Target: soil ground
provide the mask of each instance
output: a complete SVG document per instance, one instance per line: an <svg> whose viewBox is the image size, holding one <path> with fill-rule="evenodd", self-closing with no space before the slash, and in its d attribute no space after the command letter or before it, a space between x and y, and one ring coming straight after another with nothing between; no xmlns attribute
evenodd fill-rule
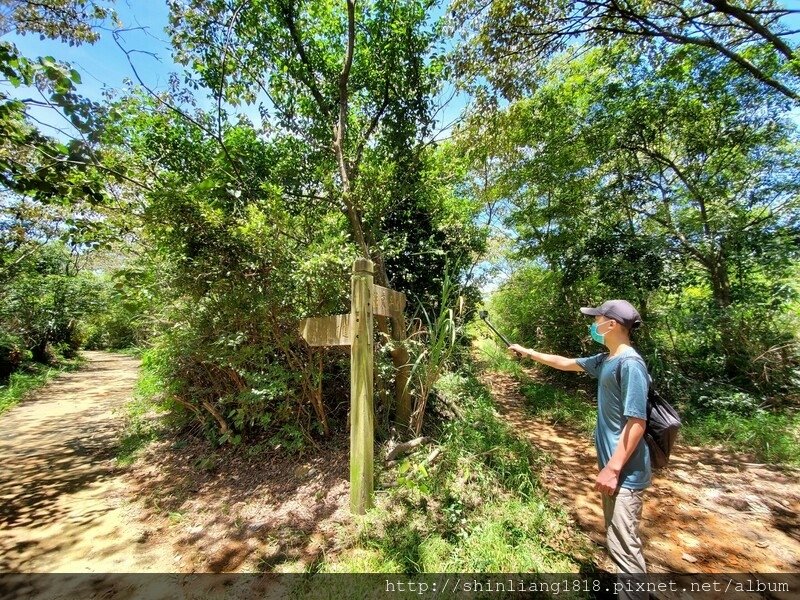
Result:
<svg viewBox="0 0 800 600"><path fill-rule="evenodd" d="M327 553L335 553L336 531L349 521L347 440L342 438L301 457L261 449L251 452L210 451L203 441L155 442L132 467L118 467L115 457L124 421L124 406L131 396L139 369L136 359L102 352L87 352L88 364L79 372L64 374L0 418L0 572L138 573L303 571ZM800 572L800 484L797 470L754 464L749 457L732 455L719 450L679 446L669 471L658 475L646 498L643 527L648 565L653 572ZM599 497L592 487L596 470L594 447L586 437L567 428L551 425L527 413L516 382L504 373L487 373L483 378L491 388L502 414L521 435L553 458L541 477L553 500L564 505L576 521L598 544L604 543Z"/></svg>
<svg viewBox="0 0 800 600"><path fill-rule="evenodd" d="M655 474L653 484L646 493L642 521L642 532L648 569L653 572L748 573L800 573L800 470L777 466L755 464L753 457L732 454L719 449L677 445L668 468ZM492 391L500 411L516 431L553 458L540 477L552 499L565 507L579 525L598 544L603 545L605 536L600 496L593 486L598 470L593 442L583 434L532 416L525 408L525 401L514 378L506 373L486 372L482 378ZM528 376L536 378L534 370L526 370Z"/></svg>
<svg viewBox="0 0 800 600"><path fill-rule="evenodd" d="M166 549L137 544L135 531L126 526L132 516L124 474L114 463L115 449L122 422L120 411L130 397L138 375L138 362L132 358L97 352L85 352L89 363L77 372L63 374L0 418L0 489L3 495L0 510L0 567L3 571L49 572L126 572L141 570L169 559Z"/></svg>
<svg viewBox="0 0 800 600"><path fill-rule="evenodd" d="M118 467L115 457L123 427L125 404L130 400L138 374L138 360L105 352L84 352L89 364L76 373L64 374L0 418L0 446L2 505L0 509L0 571L80 573L287 571L302 570L318 559L338 524L349 520L347 447L335 442L304 458L273 452L254 453L249 457L223 450L211 452L201 440L188 439L179 444L162 441L151 444L131 467Z"/></svg>

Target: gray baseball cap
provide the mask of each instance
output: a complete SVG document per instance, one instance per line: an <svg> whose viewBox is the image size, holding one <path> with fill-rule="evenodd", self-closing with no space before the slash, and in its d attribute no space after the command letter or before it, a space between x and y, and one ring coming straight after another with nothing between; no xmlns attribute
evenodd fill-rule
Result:
<svg viewBox="0 0 800 600"><path fill-rule="evenodd" d="M634 330L642 324L642 320L637 310L628 301L616 299L605 302L597 308L588 307L584 307L579 310L585 315L594 316L605 316L619 322L630 330Z"/></svg>

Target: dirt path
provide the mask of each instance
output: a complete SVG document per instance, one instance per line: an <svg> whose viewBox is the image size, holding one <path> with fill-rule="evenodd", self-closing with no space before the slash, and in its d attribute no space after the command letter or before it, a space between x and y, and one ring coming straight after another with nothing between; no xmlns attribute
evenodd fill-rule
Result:
<svg viewBox="0 0 800 600"><path fill-rule="evenodd" d="M209 451L199 439L179 446L166 440L152 445L132 468L122 469L115 465L114 452L123 423L121 410L132 393L138 370L137 360L101 352L86 352L89 362L81 371L63 375L0 418L0 572L141 573L302 570L329 550L334 531L347 521L347 439L299 457L288 458L276 453ZM646 499L643 528L648 564L652 572L800 572L800 484L798 471L748 465L748 459L701 448L678 447L671 470L657 477ZM526 411L516 382L506 374L488 373L484 377L508 422L554 459L541 476L553 499L565 506L576 521L598 544L603 544L602 515L593 482L596 471L594 445L579 433L534 419Z"/></svg>
<svg viewBox="0 0 800 600"><path fill-rule="evenodd" d="M84 352L89 363L76 373L64 374L0 417L0 573L204 573L303 570L330 550L336 528L349 520L347 439L344 435L302 456L282 454L270 446L242 452L229 446L212 450L202 438L164 439L151 444L131 467L119 468L114 459L124 423L124 408L133 391L138 375L138 360L102 352ZM128 589L132 582L123 580L115 587ZM49 580L56 586L64 586L64 580ZM139 578L132 584L138 588L146 580ZM159 582L151 577L147 585Z"/></svg>
<svg viewBox="0 0 800 600"><path fill-rule="evenodd" d="M0 491L0 570L32 572L129 572L159 570L168 558L160 549L135 543L141 532L129 525L131 508L126 501L127 489L121 470L115 466L114 450L123 422L121 410L132 394L138 374L138 360L105 352L84 352L89 363L77 372L62 375L0 418Z"/></svg>
<svg viewBox="0 0 800 600"><path fill-rule="evenodd" d="M759 573L800 572L800 470L753 465L751 459L705 448L679 446L671 459L672 466L665 472L657 474L645 500L642 530L648 567L652 572ZM564 506L583 530L598 544L604 544L603 521L599 495L593 488L597 470L595 449L590 439L565 427L551 425L527 413L517 382L506 373L485 373L484 382L490 387L501 412L514 428L528 438L532 444L550 454L553 460L542 475L542 480L552 498Z"/></svg>

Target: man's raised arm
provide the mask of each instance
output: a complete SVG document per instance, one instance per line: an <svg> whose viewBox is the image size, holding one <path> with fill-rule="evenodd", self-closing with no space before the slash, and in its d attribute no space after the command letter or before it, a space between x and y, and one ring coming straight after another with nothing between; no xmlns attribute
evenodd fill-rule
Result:
<svg viewBox="0 0 800 600"><path fill-rule="evenodd" d="M575 359L565 357L558 355L545 354L522 346L518 344L512 344L507 348L511 351L517 354L527 356L538 362L563 371L573 371L582 372L584 369L579 365Z"/></svg>

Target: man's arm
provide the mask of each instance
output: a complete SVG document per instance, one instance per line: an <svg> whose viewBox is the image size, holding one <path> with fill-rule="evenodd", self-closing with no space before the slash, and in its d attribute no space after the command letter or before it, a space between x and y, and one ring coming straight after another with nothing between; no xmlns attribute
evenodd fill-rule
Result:
<svg viewBox="0 0 800 600"><path fill-rule="evenodd" d="M636 449L645 432L646 420L633 417L629 417L620 436L620 440L612 456L606 466L597 476L595 488L607 495L613 495L616 491L618 484L619 474Z"/></svg>
<svg viewBox="0 0 800 600"><path fill-rule="evenodd" d="M563 371L575 371L580 372L585 370L574 359L561 356L542 353L523 347L518 344L512 344L508 349L518 354L525 355L538 362Z"/></svg>

